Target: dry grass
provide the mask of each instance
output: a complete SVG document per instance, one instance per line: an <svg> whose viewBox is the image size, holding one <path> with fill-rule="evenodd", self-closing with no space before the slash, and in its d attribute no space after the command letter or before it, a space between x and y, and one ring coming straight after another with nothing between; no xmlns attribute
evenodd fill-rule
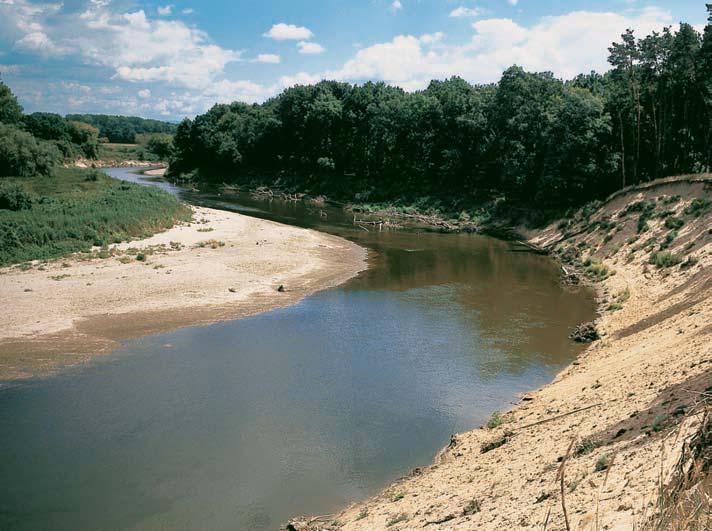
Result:
<svg viewBox="0 0 712 531"><path fill-rule="evenodd" d="M662 470L659 479L659 490L656 513L641 526L643 531L702 531L712 529L712 478L709 473L712 462L712 415L710 405L712 401L712 392L701 393L699 401L690 416L701 416L699 428L683 444L683 450L674 471L672 479L665 485Z"/></svg>

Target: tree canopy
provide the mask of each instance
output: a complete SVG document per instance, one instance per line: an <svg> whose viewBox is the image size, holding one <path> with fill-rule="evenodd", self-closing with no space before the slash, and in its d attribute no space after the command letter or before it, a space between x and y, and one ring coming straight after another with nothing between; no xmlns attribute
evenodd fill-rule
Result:
<svg viewBox="0 0 712 531"><path fill-rule="evenodd" d="M67 120L85 123L93 126L99 130L99 136L106 139L110 142L117 143L135 143L137 135L149 133L172 134L176 131L176 124L162 121L137 117L93 114L71 114L66 116Z"/></svg>
<svg viewBox="0 0 712 531"><path fill-rule="evenodd" d="M203 178L242 181L260 179L267 183L288 184L306 191L377 200L424 196L503 195L511 201L538 207L567 207L600 197L621 187L667 175L705 171L712 167L712 8L711 21L701 35L688 23L640 38L628 29L609 49L610 72L583 74L566 83L549 73L529 73L516 65L506 70L498 84L472 85L459 77L433 82L424 90L411 93L380 83L350 84L324 80L316 85L292 87L263 104L220 104L192 120L184 120L177 128L171 165L172 173L196 172Z"/></svg>

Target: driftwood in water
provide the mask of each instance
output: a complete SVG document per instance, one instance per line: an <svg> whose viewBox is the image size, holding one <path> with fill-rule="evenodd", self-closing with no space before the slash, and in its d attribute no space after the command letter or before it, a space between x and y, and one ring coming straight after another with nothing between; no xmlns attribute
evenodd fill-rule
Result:
<svg viewBox="0 0 712 531"><path fill-rule="evenodd" d="M519 245L525 248L521 250L513 249L514 252L519 251L530 252L535 254L548 255L549 253L547 250L535 245L525 241L521 240L517 240L514 244Z"/></svg>

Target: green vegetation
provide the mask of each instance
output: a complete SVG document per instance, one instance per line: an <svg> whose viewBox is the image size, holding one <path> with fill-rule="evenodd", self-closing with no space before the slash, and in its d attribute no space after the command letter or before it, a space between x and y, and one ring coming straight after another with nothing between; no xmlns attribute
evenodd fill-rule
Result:
<svg viewBox="0 0 712 531"><path fill-rule="evenodd" d="M651 427L653 432L658 432L662 430L665 422L667 419L667 415L662 414L658 414L655 418Z"/></svg>
<svg viewBox="0 0 712 531"><path fill-rule="evenodd" d="M659 268L668 268L679 264L682 262L682 258L678 255L670 252L664 251L659 251L651 254L649 262Z"/></svg>
<svg viewBox="0 0 712 531"><path fill-rule="evenodd" d="M607 470L611 465L611 458L609 454L602 454L596 462L595 467L595 472L599 472Z"/></svg>
<svg viewBox="0 0 712 531"><path fill-rule="evenodd" d="M56 168L51 177L9 178L3 179L0 189L0 266L37 259L48 259L79 251L89 251L92 246L101 246L134 238L144 237L172 226L176 221L190 219L190 210L172 196L157 189L114 180L94 170Z"/></svg>
<svg viewBox="0 0 712 531"><path fill-rule="evenodd" d="M91 125L99 131L99 136L106 142L124 144L131 144L140 143L139 136L143 134L167 134L172 135L176 129L176 124L156 120L133 117L104 115L88 114L74 114L67 115L66 119L76 122L80 122Z"/></svg>
<svg viewBox="0 0 712 531"><path fill-rule="evenodd" d="M482 444L480 449L481 453L485 453L489 452L506 444L511 438L513 434L508 431L504 431L506 432L496 439Z"/></svg>
<svg viewBox="0 0 712 531"><path fill-rule="evenodd" d="M501 416L499 412L495 411L496 412L493 412L490 418L487 423L487 427L491 429L493 429L503 424L504 421Z"/></svg>
<svg viewBox="0 0 712 531"><path fill-rule="evenodd" d="M584 271L587 277L595 281L600 281L606 279L610 274L609 270L599 259L592 257L585 259L584 264Z"/></svg>
<svg viewBox="0 0 712 531"><path fill-rule="evenodd" d="M0 123L0 178L12 175L29 176L38 174L45 175L49 174L53 166L61 162L62 156L57 147L52 143L39 140L29 133L15 126Z"/></svg>
<svg viewBox="0 0 712 531"><path fill-rule="evenodd" d="M386 527L390 527L397 524L408 520L409 518L407 514L405 513L399 513L389 518L386 523Z"/></svg>
<svg viewBox="0 0 712 531"><path fill-rule="evenodd" d="M684 220L680 219L681 218L670 217L666 217L665 222L665 226L666 228L676 230L680 228L684 225Z"/></svg>
<svg viewBox="0 0 712 531"><path fill-rule="evenodd" d="M23 117L24 129L36 138L53 142L60 151L64 159L71 160L81 156L92 159L97 158L99 142L99 131L90 125L84 123L69 121L57 114L37 112Z"/></svg>
<svg viewBox="0 0 712 531"><path fill-rule="evenodd" d="M583 439L576 444L574 448L573 454L576 458L587 454L591 452L600 446L600 442L590 439Z"/></svg>
<svg viewBox="0 0 712 531"><path fill-rule="evenodd" d="M712 201L702 198L695 198L687 208L685 208L684 213L693 217L699 217L709 211L712 206Z"/></svg>
<svg viewBox="0 0 712 531"><path fill-rule="evenodd" d="M686 269L695 265L699 262L698 258L695 257L690 255L687 258L681 265L681 268Z"/></svg>
<svg viewBox="0 0 712 531"><path fill-rule="evenodd" d="M459 78L433 82L424 90L411 93L381 83L349 84L326 80L313 86L295 86L261 105L241 104L217 105L203 115L181 122L176 131L170 171L177 176L280 187L362 203L414 204L426 197L426 207L437 204L457 219L462 211L470 217L485 205L494 215L536 211L545 216L604 197L619 188L664 176L707 171L712 165L712 22L712 6L709 24L701 36L689 23L638 39L629 30L608 50L612 70L603 75L585 74L565 83L549 73L529 73L516 66L505 71L499 83L474 86ZM646 232L655 204L639 204L639 225L638 232ZM690 215L701 211L698 204Z"/></svg>

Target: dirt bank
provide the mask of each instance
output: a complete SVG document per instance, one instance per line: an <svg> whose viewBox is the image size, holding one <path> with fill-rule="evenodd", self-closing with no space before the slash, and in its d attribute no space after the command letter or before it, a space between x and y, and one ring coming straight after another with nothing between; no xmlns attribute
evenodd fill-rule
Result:
<svg viewBox="0 0 712 531"><path fill-rule="evenodd" d="M194 223L178 226L147 239L111 247L110 256L99 252L46 263L36 263L29 271L15 266L0 269L0 293L3 303L0 309L0 381L44 374L64 365L77 363L116 346L116 340L169 330L178 327L240 317L294 303L315 291L339 284L365 268L365 250L338 237L227 212L195 207ZM286 291L277 291L282 284Z"/></svg>
<svg viewBox="0 0 712 531"><path fill-rule="evenodd" d="M531 243L547 248L560 257L571 281L576 274L588 277L598 288L601 315L596 324L601 336L549 385L524 397L518 405L485 427L454 436L432 466L414 471L373 498L326 517L300 519L290 524L296 529L389 530L404 529L567 529L566 518L570 529L641 529L657 511L660 485L669 483L685 443L698 429L712 391L712 281L710 269L712 245L709 178L694 178L654 184L615 195L602 205L580 211L575 219L529 234ZM709 504L697 516L709 518Z"/></svg>

